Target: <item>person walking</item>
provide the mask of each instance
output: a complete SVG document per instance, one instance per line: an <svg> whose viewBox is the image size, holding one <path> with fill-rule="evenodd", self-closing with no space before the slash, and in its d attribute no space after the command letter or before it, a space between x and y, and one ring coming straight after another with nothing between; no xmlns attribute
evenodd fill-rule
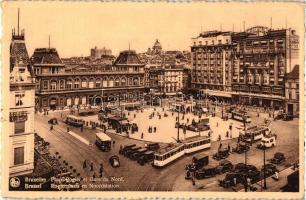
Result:
<svg viewBox="0 0 306 200"><path fill-rule="evenodd" d="M50 131L54 130L53 129L53 125L50 126Z"/></svg>
<svg viewBox="0 0 306 200"><path fill-rule="evenodd" d="M115 145L115 141L114 139L112 145L113 143L113 148Z"/></svg>
<svg viewBox="0 0 306 200"><path fill-rule="evenodd" d="M85 159L83 163L83 168L84 170L87 166L87 160Z"/></svg>
<svg viewBox="0 0 306 200"><path fill-rule="evenodd" d="M67 132L68 134L70 130L68 126L67 128Z"/></svg>
<svg viewBox="0 0 306 200"><path fill-rule="evenodd" d="M142 131L141 138L142 140L144 135Z"/></svg>
<svg viewBox="0 0 306 200"><path fill-rule="evenodd" d="M91 161L90 167L90 171L93 171L94 169L93 161L92 163Z"/></svg>

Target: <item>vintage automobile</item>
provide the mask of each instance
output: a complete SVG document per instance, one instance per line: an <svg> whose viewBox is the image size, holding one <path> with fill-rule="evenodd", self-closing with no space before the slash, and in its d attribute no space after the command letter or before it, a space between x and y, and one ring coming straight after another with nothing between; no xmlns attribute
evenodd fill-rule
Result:
<svg viewBox="0 0 306 200"><path fill-rule="evenodd" d="M275 165L270 163L269 163L264 166L262 166L261 170L262 174L265 172L266 177L270 176L274 174L279 171Z"/></svg>
<svg viewBox="0 0 306 200"><path fill-rule="evenodd" d="M199 170L195 171L195 174L194 175L196 179L201 179L208 178L216 176L217 172L216 170L217 166L205 166L205 167Z"/></svg>
<svg viewBox="0 0 306 200"><path fill-rule="evenodd" d="M244 179L242 174L240 173L230 172L229 174L228 172L223 180L219 180L219 185L222 187L227 188L237 185L235 184L243 183L243 179Z"/></svg>
<svg viewBox="0 0 306 200"><path fill-rule="evenodd" d="M187 164L185 168L186 172L186 176L185 179L187 179L191 178L191 171L192 173L202 168L207 165L208 165L209 160L209 156L206 154L202 153L202 154L197 155L193 157L192 162L191 164Z"/></svg>
<svg viewBox="0 0 306 200"><path fill-rule="evenodd" d="M239 154L249 151L250 147L246 142L241 142L237 143L237 146L232 149L232 151Z"/></svg>
<svg viewBox="0 0 306 200"><path fill-rule="evenodd" d="M229 155L229 149L227 148L222 148L224 149L219 149L217 153L213 155L213 159L217 160L221 160L227 158Z"/></svg>
<svg viewBox="0 0 306 200"><path fill-rule="evenodd" d="M147 149L142 148L137 150L132 154L131 154L129 158L131 158L133 160L138 160L139 157L143 155L143 153L144 153L149 150Z"/></svg>
<svg viewBox="0 0 306 200"><path fill-rule="evenodd" d="M57 118L50 118L52 119L48 120L48 123L53 125L57 125L58 123Z"/></svg>
<svg viewBox="0 0 306 200"><path fill-rule="evenodd" d="M114 168L120 167L120 163L119 158L117 155L114 155L110 157L109 160L110 165Z"/></svg>
<svg viewBox="0 0 306 200"><path fill-rule="evenodd" d="M142 148L141 147L135 146L132 147L127 149L123 151L123 155L126 157L129 157L138 150Z"/></svg>
<svg viewBox="0 0 306 200"><path fill-rule="evenodd" d="M139 157L137 161L140 165L144 165L146 163L150 162L154 160L154 152L152 151L148 151L144 152L142 156Z"/></svg>
<svg viewBox="0 0 306 200"><path fill-rule="evenodd" d="M232 171L238 173L239 173L251 170L252 171L258 171L256 167L253 165L247 165L244 163L239 163L235 165Z"/></svg>
<svg viewBox="0 0 306 200"><path fill-rule="evenodd" d="M283 153L279 152L277 152L273 155L275 156L271 159L271 163L275 164L279 164L284 161L285 161L285 157Z"/></svg>
<svg viewBox="0 0 306 200"><path fill-rule="evenodd" d="M122 154L128 149L136 146L136 144L129 144L131 145L126 145L121 149L119 150L119 154Z"/></svg>
<svg viewBox="0 0 306 200"><path fill-rule="evenodd" d="M146 148L151 151L155 151L159 149L160 147L158 143L149 143L151 144L147 144Z"/></svg>
<svg viewBox="0 0 306 200"><path fill-rule="evenodd" d="M276 135L274 134L267 134L263 136L260 143L256 146L256 148L261 149L265 149L273 147L276 145Z"/></svg>
<svg viewBox="0 0 306 200"><path fill-rule="evenodd" d="M232 170L234 166L233 165L230 161L226 160L222 160L222 162L221 160L218 167L217 165L216 171L219 175L220 174L231 171Z"/></svg>
<svg viewBox="0 0 306 200"><path fill-rule="evenodd" d="M293 115L289 114L284 114L283 116L283 120L286 121L294 120L292 119L294 118Z"/></svg>

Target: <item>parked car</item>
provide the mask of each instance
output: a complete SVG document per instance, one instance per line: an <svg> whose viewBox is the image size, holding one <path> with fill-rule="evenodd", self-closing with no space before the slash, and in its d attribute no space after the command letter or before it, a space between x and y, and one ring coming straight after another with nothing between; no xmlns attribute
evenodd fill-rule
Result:
<svg viewBox="0 0 306 200"><path fill-rule="evenodd" d="M217 166L205 166L205 167L201 169L196 171L195 174L195 178L197 179L201 179L208 178L216 176L217 172L216 170Z"/></svg>
<svg viewBox="0 0 306 200"><path fill-rule="evenodd" d="M219 165L216 169L217 173L221 174L232 170L234 166L233 165L230 161L226 160L221 160L223 161L220 161Z"/></svg>
<svg viewBox="0 0 306 200"><path fill-rule="evenodd" d="M243 176L241 173L237 173L233 172L235 173L230 172L232 173L227 173L224 179L223 180L219 180L219 185L222 187L227 188L237 185L235 184L243 183Z"/></svg>
<svg viewBox="0 0 306 200"><path fill-rule="evenodd" d="M142 148L141 147L135 146L132 147L127 149L123 151L123 155L129 158L130 158L130 156L138 150Z"/></svg>
<svg viewBox="0 0 306 200"><path fill-rule="evenodd" d="M117 155L114 155L109 158L110 165L114 168L120 167L120 163L119 158Z"/></svg>
<svg viewBox="0 0 306 200"><path fill-rule="evenodd" d="M263 173L265 172L266 177L270 176L274 174L279 171L275 165L270 163L266 164L265 166L266 167L262 166L261 171Z"/></svg>
<svg viewBox="0 0 306 200"><path fill-rule="evenodd" d="M213 155L213 159L217 160L221 160L227 158L229 155L229 149L227 148L222 148L224 149L219 149L217 153Z"/></svg>
<svg viewBox="0 0 306 200"><path fill-rule="evenodd" d="M240 142L236 144L238 145L232 149L232 151L237 153L239 154L249 151L250 148L248 144L244 142Z"/></svg>
<svg viewBox="0 0 306 200"><path fill-rule="evenodd" d="M155 151L159 149L160 147L158 143L152 143L148 144L146 148L151 151Z"/></svg>
<svg viewBox="0 0 306 200"><path fill-rule="evenodd" d="M273 158L271 159L271 163L275 164L279 164L284 161L285 161L285 157L283 153L279 152L275 153Z"/></svg>
<svg viewBox="0 0 306 200"><path fill-rule="evenodd" d="M131 154L130 158L133 160L137 160L139 157L143 155L143 153L144 153L149 150L147 149L142 148L137 150L132 154Z"/></svg>
<svg viewBox="0 0 306 200"><path fill-rule="evenodd" d="M292 119L294 118L293 115L289 114L284 114L283 116L283 120L286 121L294 120Z"/></svg>
<svg viewBox="0 0 306 200"><path fill-rule="evenodd" d="M135 146L137 145L135 144L129 144L131 145L126 145L121 149L119 150L119 154L123 154L126 150Z"/></svg>
<svg viewBox="0 0 306 200"><path fill-rule="evenodd" d="M52 118L48 120L48 123L53 125L57 125L58 123L57 118Z"/></svg>
<svg viewBox="0 0 306 200"><path fill-rule="evenodd" d="M152 151L146 151L148 152L143 153L143 155L139 157L140 158L136 161L141 165L145 165L143 164L150 162L154 160L154 152Z"/></svg>

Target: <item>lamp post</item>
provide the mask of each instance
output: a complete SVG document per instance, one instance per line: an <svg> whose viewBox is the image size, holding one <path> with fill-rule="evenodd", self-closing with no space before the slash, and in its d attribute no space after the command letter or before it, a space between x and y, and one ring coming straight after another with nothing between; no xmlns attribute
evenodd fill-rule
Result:
<svg viewBox="0 0 306 200"><path fill-rule="evenodd" d="M265 148L264 146L263 152L264 166L264 184L263 189L267 190L265 189L267 189L266 176L266 161L265 163L266 158L264 157L266 157L265 152Z"/></svg>

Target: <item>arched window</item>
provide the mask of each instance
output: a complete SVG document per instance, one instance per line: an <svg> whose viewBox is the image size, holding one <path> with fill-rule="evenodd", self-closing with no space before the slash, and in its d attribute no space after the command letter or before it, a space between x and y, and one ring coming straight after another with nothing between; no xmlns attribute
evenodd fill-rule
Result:
<svg viewBox="0 0 306 200"><path fill-rule="evenodd" d="M72 80L70 79L69 78L66 82L66 88L68 89L72 89Z"/></svg>
<svg viewBox="0 0 306 200"><path fill-rule="evenodd" d="M60 89L64 89L64 87L65 83L64 85L64 80L60 80Z"/></svg>
<svg viewBox="0 0 306 200"><path fill-rule="evenodd" d="M115 78L111 77L110 76L109 80L108 84L109 82L108 86L110 87L114 87L114 79Z"/></svg>
<svg viewBox="0 0 306 200"><path fill-rule="evenodd" d="M104 77L102 83L103 88L104 87L108 87L108 81L106 77Z"/></svg>
<svg viewBox="0 0 306 200"><path fill-rule="evenodd" d="M74 88L78 89L79 87L80 89L80 81L77 77L77 79L75 79L74 84Z"/></svg>
<svg viewBox="0 0 306 200"><path fill-rule="evenodd" d="M92 77L89 81L89 88L94 88L94 79Z"/></svg>
<svg viewBox="0 0 306 200"><path fill-rule="evenodd" d="M133 79L133 85L139 85L139 79L137 77Z"/></svg>
<svg viewBox="0 0 306 200"><path fill-rule="evenodd" d="M96 87L99 88L101 87L101 79L99 78L97 79L96 80Z"/></svg>
<svg viewBox="0 0 306 200"><path fill-rule="evenodd" d="M121 86L126 86L126 78L123 77L121 80Z"/></svg>
<svg viewBox="0 0 306 200"><path fill-rule="evenodd" d="M50 89L52 90L56 90L57 88L57 81L53 80L51 80L51 85Z"/></svg>
<svg viewBox="0 0 306 200"><path fill-rule="evenodd" d="M82 79L81 86L83 88L87 88L87 81L84 77L84 79Z"/></svg>
<svg viewBox="0 0 306 200"><path fill-rule="evenodd" d="M120 80L121 79L117 78L115 80L115 87L119 87L120 85Z"/></svg>

